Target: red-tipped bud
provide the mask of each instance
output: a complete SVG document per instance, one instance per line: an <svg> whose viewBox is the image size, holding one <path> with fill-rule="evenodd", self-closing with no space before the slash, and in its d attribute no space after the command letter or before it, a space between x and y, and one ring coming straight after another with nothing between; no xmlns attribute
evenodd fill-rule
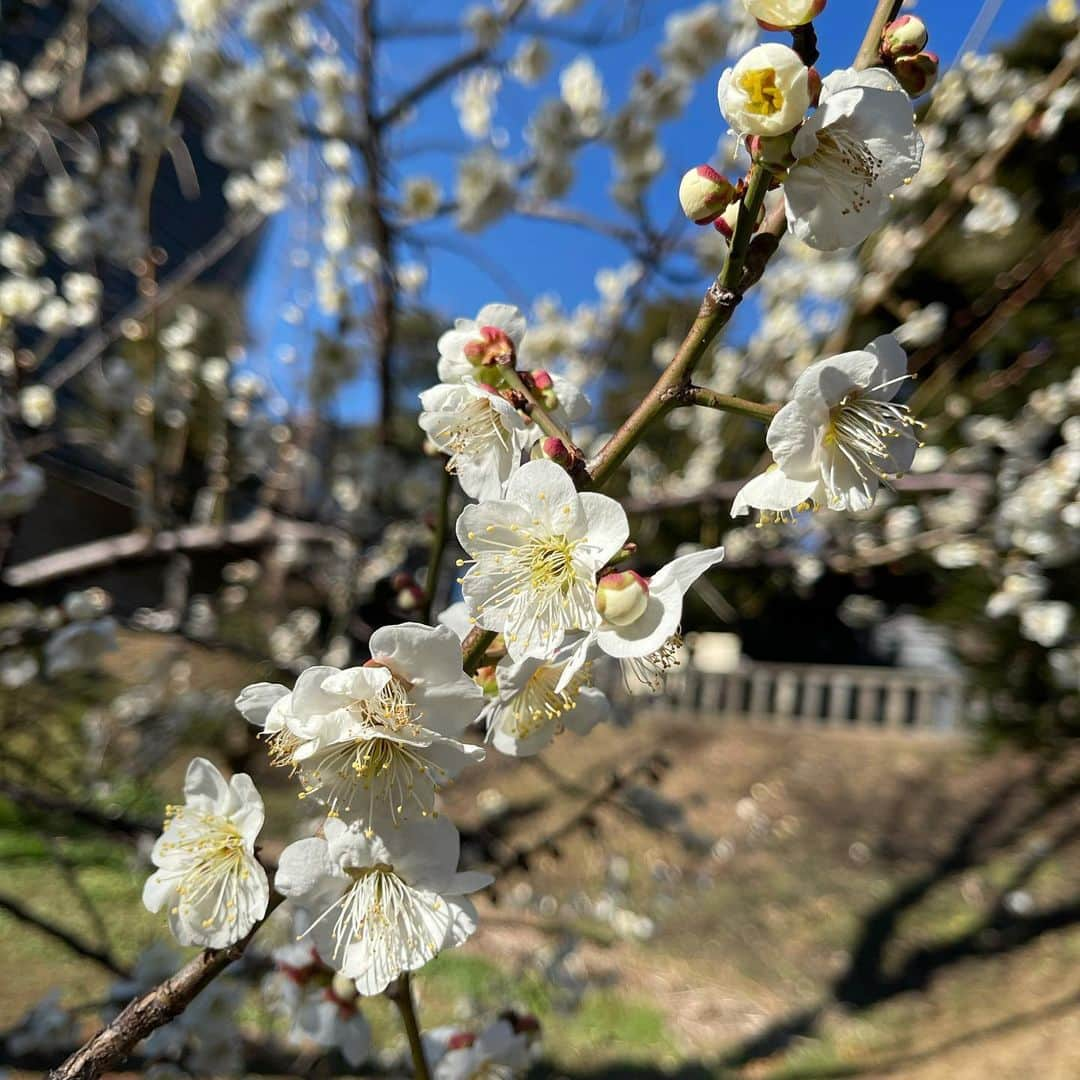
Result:
<svg viewBox="0 0 1080 1080"><path fill-rule="evenodd" d="M903 88L912 98L918 97L931 89L937 79L940 63L938 56L930 51L924 51L912 56L897 57L892 66L893 72Z"/></svg>
<svg viewBox="0 0 1080 1080"><path fill-rule="evenodd" d="M487 665L477 669L474 680L484 693L490 695L495 695L498 691L496 668L494 665Z"/></svg>
<svg viewBox="0 0 1080 1080"><path fill-rule="evenodd" d="M826 0L744 0L744 5L749 13L756 18L759 26L765 31L784 31L809 22L826 8Z"/></svg>
<svg viewBox="0 0 1080 1080"><path fill-rule="evenodd" d="M554 384L551 375L546 371L541 369L531 372L531 380L534 387L538 390L548 390L553 388Z"/></svg>
<svg viewBox="0 0 1080 1080"><path fill-rule="evenodd" d="M473 364L479 366L491 366L495 365L508 366L515 362L516 354L514 343L501 328L490 326L479 327L480 338L466 344L463 351L467 359Z"/></svg>
<svg viewBox="0 0 1080 1080"><path fill-rule="evenodd" d="M573 461L573 456L568 448L562 440L556 437L544 437L536 446L531 456L535 459L539 458L549 460L554 462L564 469L569 469Z"/></svg>
<svg viewBox="0 0 1080 1080"><path fill-rule="evenodd" d="M446 1045L448 1051L471 1048L476 1040L476 1036L470 1032L457 1032L450 1036Z"/></svg>
<svg viewBox="0 0 1080 1080"><path fill-rule="evenodd" d="M715 220L731 202L735 195L735 190L726 178L707 165L700 165L685 174L681 180L678 193L681 207L686 216L697 225L706 225Z"/></svg>
<svg viewBox="0 0 1080 1080"><path fill-rule="evenodd" d="M402 611L407 612L416 610L423 604L425 597L423 590L418 585L414 584L404 589L399 590L395 597L395 604Z"/></svg>
<svg viewBox="0 0 1080 1080"><path fill-rule="evenodd" d="M625 626L634 622L643 615L648 605L649 591L648 583L642 576L630 570L611 573L602 577L598 583L595 604L597 610L606 621L616 626Z"/></svg>
<svg viewBox="0 0 1080 1080"><path fill-rule="evenodd" d="M737 223L741 202L734 202L713 224L714 228L730 242ZM765 210L764 205L759 212L754 226L755 230L760 226L764 218Z"/></svg>
<svg viewBox="0 0 1080 1080"><path fill-rule="evenodd" d="M881 54L887 61L902 56L912 56L925 49L929 37L926 25L919 17L912 15L902 15L887 25L882 33Z"/></svg>

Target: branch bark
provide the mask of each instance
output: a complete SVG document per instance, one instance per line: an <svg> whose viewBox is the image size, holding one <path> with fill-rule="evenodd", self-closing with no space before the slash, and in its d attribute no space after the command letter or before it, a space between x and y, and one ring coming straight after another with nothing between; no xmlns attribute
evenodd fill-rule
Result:
<svg viewBox="0 0 1080 1080"><path fill-rule="evenodd" d="M48 1072L48 1080L93 1080L117 1066L143 1038L181 1014L195 997L226 968L241 957L263 923L284 899L272 893L266 916L240 941L224 949L205 949L178 972L163 983L132 1001L122 1012L58 1067Z"/></svg>
<svg viewBox="0 0 1080 1080"><path fill-rule="evenodd" d="M229 546L245 547L273 543L286 538L327 543L336 543L344 534L326 526L281 518L265 510L258 510L242 522L223 525L196 525L150 534L144 531L137 531L76 546L33 559L8 568L0 579L5 584L15 588L27 588L101 569L119 562L182 552L213 550Z"/></svg>

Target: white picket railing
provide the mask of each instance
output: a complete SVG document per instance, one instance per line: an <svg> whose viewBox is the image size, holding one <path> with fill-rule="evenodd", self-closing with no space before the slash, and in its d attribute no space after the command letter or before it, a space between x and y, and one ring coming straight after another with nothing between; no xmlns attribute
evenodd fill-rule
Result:
<svg viewBox="0 0 1080 1080"><path fill-rule="evenodd" d="M621 713L628 714L659 706L676 713L802 726L938 733L952 733L962 728L967 695L963 680L956 676L914 669L743 661L736 670L724 673L704 672L687 663L670 673L664 691L653 695L631 693L617 668L610 666L598 683Z"/></svg>

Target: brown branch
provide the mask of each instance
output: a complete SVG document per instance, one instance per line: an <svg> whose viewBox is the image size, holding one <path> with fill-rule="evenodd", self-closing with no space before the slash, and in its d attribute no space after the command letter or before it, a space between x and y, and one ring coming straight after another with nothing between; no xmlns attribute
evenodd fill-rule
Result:
<svg viewBox="0 0 1080 1080"><path fill-rule="evenodd" d="M128 978L129 972L118 963L108 950L86 942L69 931L32 912L13 899L0 896L0 908L19 920L28 924L59 941L76 954L99 964L120 978Z"/></svg>
<svg viewBox="0 0 1080 1080"><path fill-rule="evenodd" d="M432 70L409 89L405 91L375 119L376 126L382 128L392 125L405 113L446 82L489 59L495 46L489 45L477 45L449 59ZM514 0L500 21L502 30L507 29L527 7L527 0ZM368 19L368 30L373 36L374 30ZM369 0L361 0L362 9Z"/></svg>
<svg viewBox="0 0 1080 1080"><path fill-rule="evenodd" d="M391 443L394 403L393 355L397 328L397 296L393 234L382 207L381 186L384 169L383 150L380 132L382 123L376 112L376 71L374 15L374 0L359 0L358 67L358 95L360 112L363 120L363 137L359 146L366 179L365 192L372 244L378 255L379 264L372 285L372 328L380 391L378 438L382 446Z"/></svg>
<svg viewBox="0 0 1080 1080"><path fill-rule="evenodd" d="M275 543L285 538L334 544L344 535L327 526L281 518L266 510L257 510L242 522L222 525L197 525L153 533L138 531L90 542L35 558L8 568L0 578L5 584L17 588L32 587L111 566L118 562L185 552L213 550L229 546L247 547Z"/></svg>
<svg viewBox="0 0 1080 1080"><path fill-rule="evenodd" d="M196 996L228 966L241 957L264 922L284 899L272 892L266 915L242 940L224 949L205 949L173 976L128 1004L122 1012L58 1067L48 1072L48 1080L93 1080L118 1066L141 1040L182 1013Z"/></svg>
<svg viewBox="0 0 1080 1080"><path fill-rule="evenodd" d="M186 260L173 275L160 284L154 295L141 298L117 315L105 326L88 337L61 362L53 367L44 378L44 383L55 390L79 373L102 354L115 341L121 337L126 326L132 321L139 322L147 318L171 300L184 288L221 260L262 223L263 215L253 212L241 215Z"/></svg>
<svg viewBox="0 0 1080 1080"><path fill-rule="evenodd" d="M865 69L879 65L882 34L886 25L895 18L900 9L902 0L877 0L877 4L854 62L854 68Z"/></svg>
<svg viewBox="0 0 1080 1080"><path fill-rule="evenodd" d="M159 830L160 823L128 817L124 815L110 815L91 806L80 804L59 796L53 795L7 780L0 780L0 795L26 810L43 814L65 817L74 822L133 838L143 835L155 835Z"/></svg>

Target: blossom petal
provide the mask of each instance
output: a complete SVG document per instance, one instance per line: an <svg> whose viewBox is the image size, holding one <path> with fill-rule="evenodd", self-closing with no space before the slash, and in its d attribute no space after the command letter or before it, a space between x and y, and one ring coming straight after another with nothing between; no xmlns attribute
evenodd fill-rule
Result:
<svg viewBox="0 0 1080 1080"><path fill-rule="evenodd" d="M825 418L824 412L812 398L806 408L801 399L791 401L783 406L772 420L766 434L766 442L778 465L790 476L801 479L808 479L816 474L816 458L821 429Z"/></svg>
<svg viewBox="0 0 1080 1080"><path fill-rule="evenodd" d="M748 513L751 508L775 512L791 511L808 500L817 501L821 485L820 477L809 480L798 480L790 478L780 468L774 468L749 480L735 496L731 512L732 518Z"/></svg>

